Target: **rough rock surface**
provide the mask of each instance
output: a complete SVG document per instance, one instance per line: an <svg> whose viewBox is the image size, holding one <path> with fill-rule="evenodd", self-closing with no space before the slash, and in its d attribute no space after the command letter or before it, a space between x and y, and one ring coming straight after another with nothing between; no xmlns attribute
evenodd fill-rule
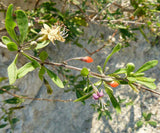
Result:
<svg viewBox="0 0 160 133"><path fill-rule="evenodd" d="M25 108L16 114L20 120L17 124L15 129L15 133L82 133L147 133L156 133L160 132L159 122L157 127L155 128L148 125L143 127L138 130L135 129L135 123L142 118L142 111L152 112L153 114L152 119L157 120L155 121L160 122L160 105L159 103L160 97L154 94L147 92L140 92L139 94L135 94L129 87L123 86L113 89L118 97L119 94L121 98L125 98L129 101L130 98L134 99L134 105L126 108L123 104L121 114L117 115L114 109L110 109L113 113L112 116L113 120L107 120L104 118L98 121L97 119L97 115L89 105L90 103L95 102L91 99L87 100L86 105L79 103L75 103L71 102L67 103L59 102L33 101L29 101L25 102ZM137 69L144 63L149 60L156 59L160 61L160 45L152 47L145 40L140 34L137 42L133 42L129 47L123 49L112 57L108 64L109 68L110 68L109 72L112 72L116 69L124 66L129 62L135 63ZM21 93L32 97L58 99L76 99L74 92L64 93L64 89L57 88L51 81L50 83L54 89L53 95L47 95L46 90L44 86L38 78L37 71L30 73L16 83L20 89ZM50 56L52 60L56 62L65 60L72 57L83 56L88 54L84 50L72 45L60 43L55 46L50 44L46 49ZM79 67L85 66L91 68L92 71L97 71L96 68L97 64L102 66L106 56L111 52L111 47L108 46L101 51L93 55L94 63L90 64L87 64L79 62L72 62L69 64ZM0 76L7 76L6 68L10 63L14 57L14 53L11 53L4 49L0 47ZM97 25L92 25L87 28L84 36L87 38L92 35L98 37L102 31L105 35L106 39L111 33L107 28L101 27L97 27ZM156 78L156 83L158 88L160 88L160 81L159 77L160 73L160 64L146 73L150 77ZM87 45L85 41L80 42L89 50L97 49L101 45ZM0 130L3 133L7 133L11 130L6 129L4 130ZM160 89L155 90L160 92Z"/></svg>

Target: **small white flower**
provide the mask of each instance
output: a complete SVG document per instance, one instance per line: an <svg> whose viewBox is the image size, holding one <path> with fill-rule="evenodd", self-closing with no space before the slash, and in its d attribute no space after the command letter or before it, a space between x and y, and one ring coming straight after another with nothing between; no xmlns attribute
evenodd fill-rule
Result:
<svg viewBox="0 0 160 133"><path fill-rule="evenodd" d="M44 28L42 28L39 34L44 36L41 37L37 39L39 40L36 41L41 41L49 39L54 45L54 41L57 40L63 42L65 41L65 37L67 37L67 32L65 30L65 26L62 30L61 26L57 26L57 25L49 27L47 24L43 24Z"/></svg>

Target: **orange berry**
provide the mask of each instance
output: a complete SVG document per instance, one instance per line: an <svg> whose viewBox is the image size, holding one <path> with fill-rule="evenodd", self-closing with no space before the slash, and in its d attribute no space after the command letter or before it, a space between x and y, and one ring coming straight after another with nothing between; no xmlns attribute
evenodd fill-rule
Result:
<svg viewBox="0 0 160 133"><path fill-rule="evenodd" d="M85 57L83 57L79 60L86 62L86 63L90 63L94 61L93 60L91 57L87 56Z"/></svg>
<svg viewBox="0 0 160 133"><path fill-rule="evenodd" d="M119 86L119 83L117 81L113 81L109 83L108 83L111 87L115 87Z"/></svg>

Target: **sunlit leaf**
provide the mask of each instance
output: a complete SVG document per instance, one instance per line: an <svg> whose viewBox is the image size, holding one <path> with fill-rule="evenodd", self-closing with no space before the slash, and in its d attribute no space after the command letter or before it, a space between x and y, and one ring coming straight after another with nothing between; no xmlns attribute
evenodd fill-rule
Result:
<svg viewBox="0 0 160 133"><path fill-rule="evenodd" d="M138 128L142 127L143 123L144 122L140 120L140 122L139 120L136 124Z"/></svg>
<svg viewBox="0 0 160 133"><path fill-rule="evenodd" d="M7 46L8 50L13 51L17 51L18 49L18 45L17 47L16 43L12 42L8 42L10 43L7 43Z"/></svg>
<svg viewBox="0 0 160 133"><path fill-rule="evenodd" d="M45 41L37 43L37 47L35 48L36 50L41 49L47 46L50 42L49 40L45 40Z"/></svg>
<svg viewBox="0 0 160 133"><path fill-rule="evenodd" d="M17 75L17 79L20 78L21 78L27 74L28 73L34 70L35 70L36 66L35 68L35 64L34 66L32 62L30 62L26 64L19 69L18 68Z"/></svg>
<svg viewBox="0 0 160 133"><path fill-rule="evenodd" d="M90 93L79 98L73 101L75 102L84 101L92 96L93 92Z"/></svg>
<svg viewBox="0 0 160 133"><path fill-rule="evenodd" d="M48 74L51 79L58 87L63 88L64 88L64 87L63 83L60 79L55 73L50 70L46 68Z"/></svg>
<svg viewBox="0 0 160 133"><path fill-rule="evenodd" d="M2 36L2 42L6 45L11 42L13 41L8 37L6 36Z"/></svg>
<svg viewBox="0 0 160 133"><path fill-rule="evenodd" d="M103 69L103 73L104 71L108 61L114 53L118 52L121 48L121 44L120 43L118 44L114 47L112 51L107 57L104 63Z"/></svg>
<svg viewBox="0 0 160 133"><path fill-rule="evenodd" d="M157 126L157 122L155 121L148 121L147 124L148 122L151 126L156 127Z"/></svg>
<svg viewBox="0 0 160 133"><path fill-rule="evenodd" d="M158 64L158 60L152 60L147 62L139 68L136 72L136 73L140 73L147 70L152 68Z"/></svg>
<svg viewBox="0 0 160 133"><path fill-rule="evenodd" d="M24 11L20 10L17 10L16 13L16 17L17 23L20 33L20 42L23 43L23 42L27 36L28 30L28 20L27 16Z"/></svg>
<svg viewBox="0 0 160 133"><path fill-rule="evenodd" d="M53 91L48 81L44 78L42 79L44 79L44 83L47 89L47 93L50 94L54 93L53 92Z"/></svg>
<svg viewBox="0 0 160 133"><path fill-rule="evenodd" d="M22 101L24 100L17 97L12 97L14 98L11 98L3 101L6 103L11 104L16 104L24 102Z"/></svg>
<svg viewBox="0 0 160 133"><path fill-rule="evenodd" d="M113 91L105 84L104 83L106 93L107 93L109 97L114 108L116 109L117 113L121 113L121 109L120 105L116 99L113 94Z"/></svg>
<svg viewBox="0 0 160 133"><path fill-rule="evenodd" d="M48 53L46 51L42 51L39 56L42 62L44 62L48 57Z"/></svg>
<svg viewBox="0 0 160 133"><path fill-rule="evenodd" d="M9 83L12 84L16 81L17 77L17 71L16 62L18 57L18 53L15 58L11 64L9 66L7 70L8 70Z"/></svg>
<svg viewBox="0 0 160 133"><path fill-rule="evenodd" d="M16 26L16 24L13 19L13 4L10 4L8 7L7 14L6 12L5 25L6 29L8 33L11 37L13 39L17 41L18 41L16 34L14 30L14 29Z"/></svg>

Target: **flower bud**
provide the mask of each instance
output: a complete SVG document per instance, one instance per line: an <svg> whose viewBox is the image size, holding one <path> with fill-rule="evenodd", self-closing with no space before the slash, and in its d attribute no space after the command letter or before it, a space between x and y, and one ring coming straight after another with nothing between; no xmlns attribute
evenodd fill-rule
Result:
<svg viewBox="0 0 160 133"><path fill-rule="evenodd" d="M108 84L112 87L114 88L115 87L119 86L119 83L117 81L113 81L109 83L106 84Z"/></svg>
<svg viewBox="0 0 160 133"><path fill-rule="evenodd" d="M99 97L95 92L93 95L94 100L98 100L99 98Z"/></svg>
<svg viewBox="0 0 160 133"><path fill-rule="evenodd" d="M80 60L84 62L89 63L93 62L93 59L91 57L87 56L85 57L81 57L81 59Z"/></svg>

